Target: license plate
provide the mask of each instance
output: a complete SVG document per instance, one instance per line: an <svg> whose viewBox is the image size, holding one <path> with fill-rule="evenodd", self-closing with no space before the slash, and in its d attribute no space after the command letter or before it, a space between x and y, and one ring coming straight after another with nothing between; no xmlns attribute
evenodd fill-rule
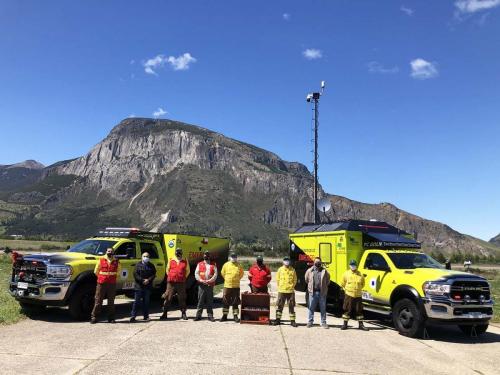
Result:
<svg viewBox="0 0 500 375"><path fill-rule="evenodd" d="M480 312L470 312L469 315L470 313L471 317L476 318L482 318L483 314Z"/></svg>
<svg viewBox="0 0 500 375"><path fill-rule="evenodd" d="M367 292L363 291L362 294L362 299L365 300L373 301L373 298L371 294Z"/></svg>
<svg viewBox="0 0 500 375"><path fill-rule="evenodd" d="M134 287L134 282L130 281L126 281L128 282L124 282L123 287L123 289L133 289Z"/></svg>
<svg viewBox="0 0 500 375"><path fill-rule="evenodd" d="M28 283L26 282L18 282L17 284L17 288L20 289L28 289Z"/></svg>

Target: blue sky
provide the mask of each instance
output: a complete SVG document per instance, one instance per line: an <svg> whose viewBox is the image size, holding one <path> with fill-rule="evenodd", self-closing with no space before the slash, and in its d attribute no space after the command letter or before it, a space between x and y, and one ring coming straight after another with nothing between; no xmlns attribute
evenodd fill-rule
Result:
<svg viewBox="0 0 500 375"><path fill-rule="evenodd" d="M320 80L327 80L327 88L320 104L320 181L326 191L368 203L389 202L418 215L443 222L464 233L488 239L500 232L500 0L358 1L351 0L273 1L31 1L1 0L0 5L0 126L1 130L0 165L33 158L46 164L83 155L121 120L131 115L146 117L158 116L197 124L275 152L286 160L299 161L311 167L310 141L311 109L304 99L307 93L318 88Z"/></svg>

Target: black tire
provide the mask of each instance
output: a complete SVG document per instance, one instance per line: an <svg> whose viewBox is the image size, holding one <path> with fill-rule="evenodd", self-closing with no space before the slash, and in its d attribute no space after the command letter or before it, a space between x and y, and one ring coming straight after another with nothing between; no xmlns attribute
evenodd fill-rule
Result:
<svg viewBox="0 0 500 375"><path fill-rule="evenodd" d="M47 307L43 305L32 304L24 302L20 302L20 305L22 310L25 315L30 316L35 316L45 312Z"/></svg>
<svg viewBox="0 0 500 375"><path fill-rule="evenodd" d="M422 337L425 326L425 318L414 301L405 298L396 302L393 307L393 322L395 327L401 335L413 338L418 337Z"/></svg>
<svg viewBox="0 0 500 375"><path fill-rule="evenodd" d="M478 336L483 334L487 331L488 327L488 324L480 324L476 325L460 325L458 326L462 332L468 336L471 336L472 332L472 328L475 327L476 334L478 335Z"/></svg>
<svg viewBox="0 0 500 375"><path fill-rule="evenodd" d="M91 283L85 283L77 287L70 299L69 304L69 311L71 315L74 319L82 321L89 319L94 305L95 297L96 285Z"/></svg>

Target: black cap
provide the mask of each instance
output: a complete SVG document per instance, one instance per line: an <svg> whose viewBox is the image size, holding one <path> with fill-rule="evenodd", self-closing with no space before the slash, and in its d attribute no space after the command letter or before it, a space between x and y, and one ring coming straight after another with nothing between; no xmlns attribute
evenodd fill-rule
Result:
<svg viewBox="0 0 500 375"><path fill-rule="evenodd" d="M204 254L204 255L209 256L210 256L210 252L209 251L205 251Z"/></svg>
<svg viewBox="0 0 500 375"><path fill-rule="evenodd" d="M283 258L283 261L288 261L291 259L287 256Z"/></svg>
<svg viewBox="0 0 500 375"><path fill-rule="evenodd" d="M263 257L260 255L256 257L256 260L259 261L263 261Z"/></svg>

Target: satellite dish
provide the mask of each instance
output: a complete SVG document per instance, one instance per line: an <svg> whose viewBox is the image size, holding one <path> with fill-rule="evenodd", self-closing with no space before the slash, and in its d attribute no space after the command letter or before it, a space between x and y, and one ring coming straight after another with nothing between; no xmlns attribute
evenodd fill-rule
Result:
<svg viewBox="0 0 500 375"><path fill-rule="evenodd" d="M317 201L317 210L324 213L328 212L332 208L330 200L327 198L323 198Z"/></svg>

